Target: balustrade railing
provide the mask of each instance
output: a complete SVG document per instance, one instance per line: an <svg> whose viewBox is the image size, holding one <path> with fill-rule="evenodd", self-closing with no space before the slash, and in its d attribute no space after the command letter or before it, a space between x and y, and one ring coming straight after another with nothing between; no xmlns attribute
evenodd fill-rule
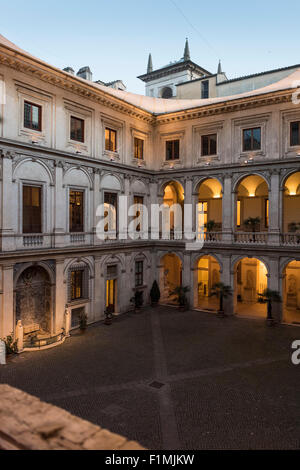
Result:
<svg viewBox="0 0 300 470"><path fill-rule="evenodd" d="M299 246L300 248L300 233L285 233L281 235L281 241L283 245Z"/></svg>
<svg viewBox="0 0 300 470"><path fill-rule="evenodd" d="M268 232L236 232L234 235L234 242L238 244L267 244L268 242Z"/></svg>
<svg viewBox="0 0 300 470"><path fill-rule="evenodd" d="M44 239L43 235L24 235L23 238L23 246L26 247L34 247L43 246Z"/></svg>

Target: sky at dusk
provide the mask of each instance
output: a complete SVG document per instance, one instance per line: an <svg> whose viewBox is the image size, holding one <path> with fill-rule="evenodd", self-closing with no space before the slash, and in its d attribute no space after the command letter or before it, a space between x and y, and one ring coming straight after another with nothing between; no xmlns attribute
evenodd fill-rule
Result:
<svg viewBox="0 0 300 470"><path fill-rule="evenodd" d="M77 72L80 67L89 65L93 73L93 79L107 82L117 79L122 79L130 91L144 94L144 84L135 77L146 72L148 53L152 53L154 70L182 57L186 36L189 40L192 60L215 74L218 62L221 58L223 69L229 78L235 77L300 63L300 46L299 33L300 1L296 0L276 1L265 0L246 2L229 0L223 1L181 0L130 0L124 1L80 0L53 0L49 1L25 0L0 1L0 33L30 53L59 68L70 66Z"/></svg>

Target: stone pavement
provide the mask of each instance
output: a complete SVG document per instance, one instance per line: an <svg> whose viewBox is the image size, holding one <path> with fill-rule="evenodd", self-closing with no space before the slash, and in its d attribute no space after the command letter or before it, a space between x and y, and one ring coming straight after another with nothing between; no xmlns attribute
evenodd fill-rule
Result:
<svg viewBox="0 0 300 470"><path fill-rule="evenodd" d="M50 350L32 353L25 353L10 360L9 364L0 367L0 382L10 384L91 422L152 449L300 449L300 366L293 366L291 362L291 343L300 337L300 328L287 326L267 327L264 321L243 319L233 317L222 319L213 314L198 312L183 312L169 307L160 307L156 309L146 309L140 314L131 313L117 318L111 327L100 324L90 327L85 334L76 333L61 346Z"/></svg>

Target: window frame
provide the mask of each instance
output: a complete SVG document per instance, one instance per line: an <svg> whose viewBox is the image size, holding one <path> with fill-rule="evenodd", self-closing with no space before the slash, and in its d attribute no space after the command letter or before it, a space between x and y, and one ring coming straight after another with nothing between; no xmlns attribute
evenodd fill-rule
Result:
<svg viewBox="0 0 300 470"><path fill-rule="evenodd" d="M42 132L42 106L40 105L27 100L24 100L23 119L23 126L25 129L29 129L33 131L40 132ZM33 127L32 124L32 107L36 107L38 110L38 128ZM30 121L31 125L27 126L25 120L25 109L26 105L30 105L31 108L30 113Z"/></svg>
<svg viewBox="0 0 300 470"><path fill-rule="evenodd" d="M85 191L80 189L70 188L69 191L69 232L72 233L84 233L85 229L85 221L84 217L85 205ZM81 212L81 230L75 230L75 228L73 224L72 225L71 212L71 192L75 193L75 200L74 204L76 207L76 197L79 193L80 194L82 195Z"/></svg>
<svg viewBox="0 0 300 470"><path fill-rule="evenodd" d="M107 126L106 125L104 131L105 151L108 152L112 152L117 153L117 139L118 137L117 130ZM113 142L111 139L111 134L114 133L115 135L115 148L113 149L111 149L111 143ZM108 138L109 144L109 148L106 147L106 141L107 143L106 134L107 130L109 133L109 140Z"/></svg>
<svg viewBox="0 0 300 470"><path fill-rule="evenodd" d="M42 234L43 232L43 187L41 186L36 185L28 183L24 183L22 186L22 234ZM34 188L39 190L39 211L40 225L39 230L32 230L33 223L31 221L31 230L25 230L24 221L24 212L25 214L24 205L24 188L29 188L33 189ZM31 201L32 199L32 190L31 192ZM29 207L33 207L32 204L31 206L27 206Z"/></svg>
<svg viewBox="0 0 300 470"><path fill-rule="evenodd" d="M201 157L207 157L216 156L218 153L218 135L217 133L213 133L211 134L205 134L201 135ZM203 148L203 139L206 138L208 139L208 153L206 154L204 153ZM210 152L211 148L211 143L212 137L215 137L215 150L217 150L213 153Z"/></svg>
<svg viewBox="0 0 300 470"><path fill-rule="evenodd" d="M176 161L180 160L180 139L169 139L165 141L165 160L168 162L172 161ZM171 151L171 158L168 158L168 145L169 145L172 144ZM178 155L176 158L175 155L175 143L178 143Z"/></svg>
<svg viewBox="0 0 300 470"><path fill-rule="evenodd" d="M85 298L84 293L84 281L85 269L71 269L70 272L70 300L71 302L75 302L81 300ZM80 280L81 282L79 288L77 285L77 274L80 273ZM80 290L80 296L77 296L77 292L76 294L78 287ZM73 284L73 275L74 273L75 280L75 284ZM73 288L75 291L75 296L73 296Z"/></svg>
<svg viewBox="0 0 300 470"><path fill-rule="evenodd" d="M289 143L290 147L299 147L300 145L300 121L290 121L290 141ZM292 144L292 125L294 124L297 123L298 125L298 143L296 144Z"/></svg>
<svg viewBox="0 0 300 470"><path fill-rule="evenodd" d="M258 152L262 151L262 128L261 126L258 126L254 127L242 128L242 152L246 153L249 152ZM253 148L254 140L254 132L255 130L259 130L260 132L260 147L256 149ZM251 147L250 149L246 149L245 146L245 133L249 131L251 131Z"/></svg>
<svg viewBox="0 0 300 470"><path fill-rule="evenodd" d="M70 140L76 142L85 143L85 120L71 114L70 117ZM81 128L82 134L82 138L72 137L72 124L73 120L82 123L82 130Z"/></svg>
<svg viewBox="0 0 300 470"><path fill-rule="evenodd" d="M139 138L141 137L134 136L134 143L133 141L134 147L134 158L138 160L144 160L144 155L145 143L144 139ZM141 156L138 155L140 150L138 145L135 144L138 142L142 143L141 148Z"/></svg>

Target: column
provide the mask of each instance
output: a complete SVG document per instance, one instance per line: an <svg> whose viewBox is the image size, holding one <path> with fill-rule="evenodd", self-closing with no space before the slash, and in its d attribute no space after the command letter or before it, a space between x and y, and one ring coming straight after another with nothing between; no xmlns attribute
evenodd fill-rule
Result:
<svg viewBox="0 0 300 470"><path fill-rule="evenodd" d="M56 260L56 274L55 297L55 311L54 320L55 318L54 325L54 334L59 334L64 327L65 323L65 312L67 300L66 298L67 284L67 280L64 279L64 260Z"/></svg>
<svg viewBox="0 0 300 470"><path fill-rule="evenodd" d="M97 209L101 203L100 184L100 173L97 169L94 175L94 194L93 192L94 197L93 199L94 201L92 210L94 211L91 218L92 218L93 222L93 228L92 230L94 234L94 245L99 245L103 244L103 240L99 239L98 239L97 235L96 230L97 225L101 218L96 215Z"/></svg>
<svg viewBox="0 0 300 470"><path fill-rule="evenodd" d="M282 204L282 200L280 188L280 174L278 170L274 169L271 172L271 188L269 194L269 231L268 240L269 244L276 245L280 245L280 212L281 214L280 208Z"/></svg>
<svg viewBox="0 0 300 470"><path fill-rule="evenodd" d="M235 230L235 222L234 218L235 210L235 194L232 190L232 174L226 174L224 180L223 187L222 210L222 241L226 243L232 243L233 239L233 234Z"/></svg>
<svg viewBox="0 0 300 470"><path fill-rule="evenodd" d="M2 241L2 251L14 251L16 247L15 248L14 227L14 218L17 218L17 215L13 209L12 211L12 203L17 196L13 192L12 171L13 171L12 167L13 159L12 155L8 152L2 154L2 209L2 225L1 229ZM16 207L20 213L20 207L16 200Z"/></svg>
<svg viewBox="0 0 300 470"><path fill-rule="evenodd" d="M268 275L268 288L279 293L281 292L281 288L282 278L282 273L280 273L280 263L279 258L275 257L269 257L269 265L270 271ZM272 302L272 315L275 321L279 323L282 321L283 315L283 303Z"/></svg>
<svg viewBox="0 0 300 470"><path fill-rule="evenodd" d="M150 207L148 207L148 215L149 235L149 240L151 236L151 216L152 206L153 204L157 204L159 203L158 198L158 185L156 181L155 180L151 180L150 183L150 197L149 199Z"/></svg>
<svg viewBox="0 0 300 470"><path fill-rule="evenodd" d="M0 323L0 338L4 338L9 335L14 334L15 330L14 311L14 288L13 279L14 281L13 265L4 265L2 268L2 289L1 300Z"/></svg>
<svg viewBox="0 0 300 470"><path fill-rule="evenodd" d="M65 233L67 224L66 217L66 192L64 187L63 189L63 165L61 162L57 162L55 169L55 193L54 216L54 227L55 247L62 247L66 245L65 240Z"/></svg>
<svg viewBox="0 0 300 470"><path fill-rule="evenodd" d="M234 273L231 269L231 255L227 256L223 255L223 266L221 274L221 282L226 286L230 286L232 291L232 296L230 296L226 299L224 299L224 313L229 316L234 314L235 297L236 295L234 283Z"/></svg>
<svg viewBox="0 0 300 470"><path fill-rule="evenodd" d="M184 253L183 257L182 274L182 282L184 287L187 287L186 286L190 288L190 292L187 295L187 297L190 308L193 306L194 302L193 286L193 282L191 267L191 253Z"/></svg>
<svg viewBox="0 0 300 470"><path fill-rule="evenodd" d="M184 229L183 238L184 238L186 234L187 236L192 233L193 229L193 223L195 215L195 207L193 203L193 197L192 193L193 189L193 182L192 178L187 178L185 179L184 200L184 205L192 205L192 217L185 216L186 212L185 208L183 211L184 221ZM190 238L187 239L190 240Z"/></svg>
<svg viewBox="0 0 300 470"><path fill-rule="evenodd" d="M101 290L101 285L103 281L103 279L101 275L101 257L95 256L94 259L94 268L95 272L94 283L94 320L96 321L100 321L103 317L104 312L103 307L104 306L102 288Z"/></svg>

